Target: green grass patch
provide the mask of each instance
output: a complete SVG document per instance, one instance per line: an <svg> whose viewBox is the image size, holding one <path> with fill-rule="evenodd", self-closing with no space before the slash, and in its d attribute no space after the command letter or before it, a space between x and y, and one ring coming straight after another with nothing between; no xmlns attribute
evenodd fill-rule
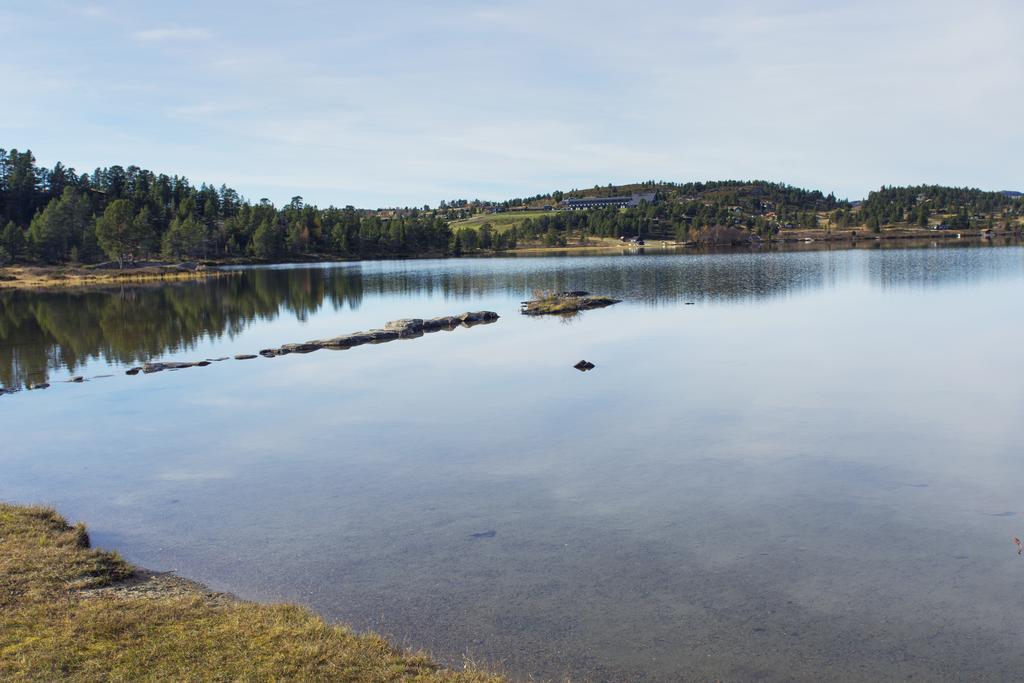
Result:
<svg viewBox="0 0 1024 683"><path fill-rule="evenodd" d="M496 232L503 232L519 226L527 219L535 219L545 216L550 216L558 212L542 210L538 211L513 211L491 214L480 214L467 219L450 222L450 227L454 230L470 227L478 230L483 224L489 223Z"/></svg>

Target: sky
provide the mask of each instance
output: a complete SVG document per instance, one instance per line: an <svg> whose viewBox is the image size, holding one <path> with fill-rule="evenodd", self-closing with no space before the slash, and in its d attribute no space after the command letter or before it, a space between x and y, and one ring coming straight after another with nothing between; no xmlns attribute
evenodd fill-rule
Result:
<svg viewBox="0 0 1024 683"><path fill-rule="evenodd" d="M6 48L0 64L0 148L31 149L42 166L60 161L82 172L113 164L134 165L200 182L230 185L252 201L268 198L280 206L296 194L317 205L416 206L459 198L501 200L569 189L650 180L767 179L859 199L882 185L932 183L1024 191L1024 3L1014 0L689 2L517 0L198 2L2 0L0 18Z"/></svg>

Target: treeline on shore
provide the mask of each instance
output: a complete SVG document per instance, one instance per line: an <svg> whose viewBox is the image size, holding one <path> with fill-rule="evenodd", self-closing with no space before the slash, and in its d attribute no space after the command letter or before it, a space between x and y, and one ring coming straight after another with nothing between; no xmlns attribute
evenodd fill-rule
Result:
<svg viewBox="0 0 1024 683"><path fill-rule="evenodd" d="M211 259L241 257L276 260L315 253L346 258L440 254L463 250L453 237L446 220L430 212L414 211L389 219L352 207L318 209L297 197L279 209L266 199L254 204L241 197L234 189L203 184L196 188L185 177L169 176L136 167L111 166L80 174L58 162L52 169L38 167L31 151L0 150L0 263L23 260L51 263L77 262L92 263L107 259L123 262L159 256L174 259ZM505 238L496 241L490 248L503 248Z"/></svg>
<svg viewBox="0 0 1024 683"><path fill-rule="evenodd" d="M38 166L32 152L0 149L0 265L16 262L57 263L95 263L109 259L121 264L158 257L169 259L256 259L276 261L307 257L360 258L458 255L511 249L525 243L561 246L572 237L651 237L700 242L741 241L752 234L768 238L786 229L844 229L862 227L880 233L884 226L935 226L936 220L949 229L1011 227L1024 212L1024 202L1019 194L937 186L883 187L857 204L821 192L773 182L728 180L699 183L646 182L517 198L500 203L458 200L430 207L372 211L351 206L321 208L305 204L298 195L280 209L265 199L252 203L227 186L192 185L187 178L156 173L136 166L112 166L81 174L59 162L51 169ZM552 209L566 197L623 195L633 192L654 192L655 201L624 209L613 207L579 211L545 211L500 230L487 222L469 227L449 222L473 214L520 209Z"/></svg>

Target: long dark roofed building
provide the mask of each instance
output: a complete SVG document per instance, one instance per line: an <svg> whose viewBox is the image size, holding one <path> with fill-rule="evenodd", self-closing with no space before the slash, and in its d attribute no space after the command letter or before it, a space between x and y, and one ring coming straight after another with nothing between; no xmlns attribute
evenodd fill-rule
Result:
<svg viewBox="0 0 1024 683"><path fill-rule="evenodd" d="M624 208L638 206L644 202L654 204L656 193L651 192L647 193L635 193L629 196L607 197L589 197L564 199L561 207L568 210L579 210L612 207Z"/></svg>

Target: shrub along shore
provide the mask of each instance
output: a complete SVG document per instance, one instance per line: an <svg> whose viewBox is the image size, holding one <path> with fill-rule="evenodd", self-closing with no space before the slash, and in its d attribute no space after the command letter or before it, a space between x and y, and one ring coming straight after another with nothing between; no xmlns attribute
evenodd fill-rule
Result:
<svg viewBox="0 0 1024 683"><path fill-rule="evenodd" d="M346 626L329 624L305 608L287 604L262 605L211 592L195 583L131 566L116 554L92 548L84 525L72 526L52 508L0 504L0 680L54 681L137 680L277 680L498 682L503 678L468 666L462 670L444 669L423 653L404 651L375 634L356 634Z"/></svg>

